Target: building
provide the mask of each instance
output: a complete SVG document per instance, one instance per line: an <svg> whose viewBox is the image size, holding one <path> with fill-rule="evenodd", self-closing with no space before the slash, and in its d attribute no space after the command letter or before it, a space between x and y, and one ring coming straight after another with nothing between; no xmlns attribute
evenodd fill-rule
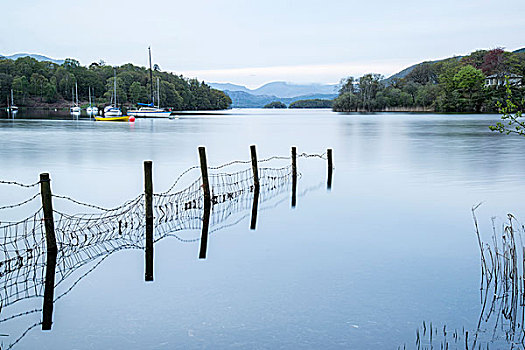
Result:
<svg viewBox="0 0 525 350"><path fill-rule="evenodd" d="M506 80L507 78L510 85L521 86L522 84L523 77L519 75L513 74L506 74L501 73L497 74L494 74L486 77L485 80L485 86L487 87L502 86L506 84Z"/></svg>

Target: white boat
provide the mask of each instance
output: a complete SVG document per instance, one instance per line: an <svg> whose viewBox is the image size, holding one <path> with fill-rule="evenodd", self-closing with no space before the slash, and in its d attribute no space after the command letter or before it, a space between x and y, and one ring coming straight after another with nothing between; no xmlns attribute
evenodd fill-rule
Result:
<svg viewBox="0 0 525 350"><path fill-rule="evenodd" d="M114 90L112 96L112 103L104 108L104 117L117 117L122 116L122 112L118 106L117 105L116 81L116 72L114 69Z"/></svg>
<svg viewBox="0 0 525 350"><path fill-rule="evenodd" d="M11 88L11 104L9 104L9 96L7 99L8 105L7 109L6 107L7 112L14 112L12 113L18 112L18 108L15 104L14 106L13 91Z"/></svg>
<svg viewBox="0 0 525 350"><path fill-rule="evenodd" d="M109 105L111 106L106 106L104 109L104 115L105 117L109 117L122 116L122 110L121 112L120 108L116 107Z"/></svg>
<svg viewBox="0 0 525 350"><path fill-rule="evenodd" d="M140 107L137 109L127 111L130 116L138 117L161 118L167 118L171 115L171 111L167 111L166 109L160 108L160 84L158 76L157 79L157 84L156 99L157 104L155 107L155 96L153 92L153 80L152 71L151 54L151 50L152 49L148 48L149 52L150 73L151 89L151 100L152 102L148 104L138 103Z"/></svg>
<svg viewBox="0 0 525 350"><path fill-rule="evenodd" d="M148 117L165 118L170 116L171 115L171 111L167 111L163 109L159 108L156 107L152 105L147 105L149 106L141 106L140 108L133 110L129 110L128 113L129 115L137 117Z"/></svg>
<svg viewBox="0 0 525 350"><path fill-rule="evenodd" d="M89 86L89 107L87 107L86 111L87 113L90 117L98 114L98 108L92 106L91 93L91 89Z"/></svg>
<svg viewBox="0 0 525 350"><path fill-rule="evenodd" d="M70 113L75 115L79 115L81 113L81 109L78 104L78 91L77 84L75 81L75 93L73 97L76 98L76 103L74 99L73 101L73 105L74 106L70 107Z"/></svg>

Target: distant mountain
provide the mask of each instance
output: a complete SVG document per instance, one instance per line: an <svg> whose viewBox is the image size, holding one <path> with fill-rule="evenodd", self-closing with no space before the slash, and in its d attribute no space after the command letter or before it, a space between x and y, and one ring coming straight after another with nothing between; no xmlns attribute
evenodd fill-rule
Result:
<svg viewBox="0 0 525 350"><path fill-rule="evenodd" d="M9 59L15 60L22 57L31 57L37 60L38 61L47 61L52 62L56 64L61 65L64 63L64 60L60 60L54 59L41 55L37 54L19 53L18 54L14 54L9 56L0 56L4 58Z"/></svg>
<svg viewBox="0 0 525 350"><path fill-rule="evenodd" d="M313 94L297 96L292 97L288 98L279 97L271 95L256 95L242 91L234 91L224 90L225 93L229 95L232 100L232 108L262 108L267 104L275 101L279 101L288 105L295 101L307 99L326 99L331 100L338 96L335 94Z"/></svg>
<svg viewBox="0 0 525 350"><path fill-rule="evenodd" d="M514 53L525 53L525 48L520 48L522 49L518 49L514 51L512 52Z"/></svg>
<svg viewBox="0 0 525 350"><path fill-rule="evenodd" d="M226 83L208 83L213 88L224 91L237 92L244 92L252 95L265 96L272 96L280 98L292 98L298 96L324 94L329 95L337 93L337 86L334 84L295 84L284 82L270 82L256 89L249 89L244 86Z"/></svg>
<svg viewBox="0 0 525 350"><path fill-rule="evenodd" d="M272 82L264 85L256 89L251 92L252 94L261 95L272 95L284 98L290 98L303 95L324 94L334 94L337 89L335 84L293 84L285 82Z"/></svg>
<svg viewBox="0 0 525 350"><path fill-rule="evenodd" d="M208 83L208 85L215 89L223 91L227 90L230 91L240 91L248 93L252 93L250 92L252 91L244 86L228 83Z"/></svg>

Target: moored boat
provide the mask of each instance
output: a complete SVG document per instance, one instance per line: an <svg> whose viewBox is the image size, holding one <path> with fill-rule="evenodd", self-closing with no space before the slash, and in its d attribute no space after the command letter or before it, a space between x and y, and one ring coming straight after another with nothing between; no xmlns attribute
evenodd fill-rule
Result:
<svg viewBox="0 0 525 350"><path fill-rule="evenodd" d="M116 71L114 71L114 90L112 96L112 103L104 108L104 112L102 117L98 118L96 118L96 120L100 120L104 118L112 118L123 117L121 109L117 106L117 102L116 83ZM110 120L113 121L117 121L115 120ZM127 116L124 117L128 118Z"/></svg>
<svg viewBox="0 0 525 350"><path fill-rule="evenodd" d="M75 93L71 95L73 95L73 99L72 104L74 105L70 107L70 113L74 115L80 115L81 111L81 108L79 107L78 100L78 91L77 84L75 81ZM76 102L75 100L76 98Z"/></svg>
<svg viewBox="0 0 525 350"><path fill-rule="evenodd" d="M130 117L128 116L124 116L120 115L122 116L109 117L103 116L96 116L94 117L96 121L103 121L120 122L125 122L130 121Z"/></svg>
<svg viewBox="0 0 525 350"><path fill-rule="evenodd" d="M157 117L157 118L161 117L165 118L170 116L171 115L171 111L167 111L163 109L156 107L151 104L146 105L144 104L140 104L139 102L140 107L137 109L128 111L128 114L137 117Z"/></svg>
<svg viewBox="0 0 525 350"><path fill-rule="evenodd" d="M9 96L7 99L8 105L7 109L6 107L7 112L11 112L13 113L18 112L18 108L15 104L14 106L13 90L11 88L11 104L9 104Z"/></svg>
<svg viewBox="0 0 525 350"><path fill-rule="evenodd" d="M160 82L157 76L157 83L156 100L157 104L155 107L155 96L153 90L153 76L152 72L151 51L151 47L148 48L149 52L150 76L150 93L151 103L147 104L143 103L139 103L136 105L141 106L137 109L127 111L129 115L137 117L158 118L167 118L171 115L171 111L165 109L160 107Z"/></svg>

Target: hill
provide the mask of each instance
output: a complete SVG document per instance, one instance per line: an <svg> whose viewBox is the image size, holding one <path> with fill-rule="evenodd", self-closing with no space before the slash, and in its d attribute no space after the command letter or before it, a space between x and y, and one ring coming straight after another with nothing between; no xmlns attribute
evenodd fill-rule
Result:
<svg viewBox="0 0 525 350"><path fill-rule="evenodd" d="M37 54L19 53L8 56L1 56L0 54L0 57L8 59L15 60L22 57L30 57L35 59L40 62L44 61L48 61L54 63L58 65L62 65L65 61L66 60L60 60L49 58L49 57Z"/></svg>
<svg viewBox="0 0 525 350"><path fill-rule="evenodd" d="M151 80L149 71L144 67L139 67L129 63L116 67L94 63L87 67L80 65L78 61L69 58L61 65L46 61L39 61L32 57L24 56L15 60L9 59L0 59L0 108L7 104L7 97L13 92L15 104L21 107L42 107L51 105L60 107L67 107L77 93L80 104L85 104L90 96L99 108L111 101L115 84L119 104L129 107L138 103L146 103L151 102L150 90L151 84L157 82L159 93L155 100L160 105L177 110L203 110L226 109L231 103L230 98L222 92L211 88L195 79L188 79L172 73L159 71L153 71L153 80Z"/></svg>
<svg viewBox="0 0 525 350"><path fill-rule="evenodd" d="M525 76L525 50L520 49L513 52L505 51L501 48L487 50L477 50L467 55L425 62L410 66L386 79L378 74L367 74L358 78L348 77L341 86L340 94L334 101L333 110L338 111L430 111L462 113L499 112L498 104L504 104L510 93L519 111L525 106L522 102L525 95L525 84L521 77ZM514 75L514 80L510 82L509 93L505 87L506 83L501 79L486 79L494 75L501 77Z"/></svg>
<svg viewBox="0 0 525 350"><path fill-rule="evenodd" d="M232 102L232 108L262 108L266 105L272 102L281 102L287 105L299 100L306 100L317 99L330 100L335 98L338 94L315 94L296 96L288 98L284 98L272 95L256 95L242 91L231 91L225 90L224 92L231 98Z"/></svg>
<svg viewBox="0 0 525 350"><path fill-rule="evenodd" d="M337 86L334 84L294 84L280 81L278 82L270 82L256 89L250 89L244 86L226 83L208 83L211 87L222 91L239 92L244 92L252 95L267 96L275 96L279 98L292 98L297 96L325 94L330 95L337 93Z"/></svg>

